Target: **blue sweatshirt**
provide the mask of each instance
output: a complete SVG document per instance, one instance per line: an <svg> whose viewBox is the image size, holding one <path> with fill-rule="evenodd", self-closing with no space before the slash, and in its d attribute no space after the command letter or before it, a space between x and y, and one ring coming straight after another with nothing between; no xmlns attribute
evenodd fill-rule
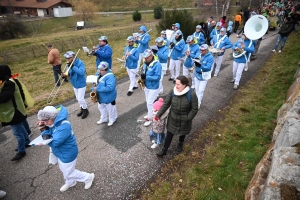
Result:
<svg viewBox="0 0 300 200"><path fill-rule="evenodd" d="M172 51L170 57L172 58L170 59L177 60L179 59L177 58L182 58L184 55L184 51L185 43L183 39L182 39L179 41L177 42L174 38L173 43L175 43L175 45L171 51Z"/></svg>
<svg viewBox="0 0 300 200"><path fill-rule="evenodd" d="M252 41L253 40L247 39L245 40L244 41L244 47L245 45L244 51L246 51L245 55L243 55L238 58L234 58L234 61L238 63L246 63L249 56L249 54L254 52L254 45ZM232 48L234 51L236 47L241 48L241 46L239 42L236 42L232 47Z"/></svg>
<svg viewBox="0 0 300 200"><path fill-rule="evenodd" d="M116 100L117 95L116 84L116 79L114 74L109 70L104 75L100 77L96 90L97 92L98 102L101 103L107 104L111 103L115 100Z"/></svg>
<svg viewBox="0 0 300 200"><path fill-rule="evenodd" d="M127 45L124 50L123 55L126 56L126 52L130 52L130 55L127 57L126 62L126 67L129 69L135 69L139 66L137 66L137 62L139 58L139 51L136 47L132 46L129 46Z"/></svg>
<svg viewBox="0 0 300 200"><path fill-rule="evenodd" d="M78 148L75 135L73 133L71 125L68 120L68 112L66 108L61 105L56 108L60 111L54 121L54 125L53 127L49 127L49 130L46 130L41 133L41 135L46 134L51 136L53 140L48 144L52 149L53 154L57 157L64 163L68 163L73 161L77 158L78 152Z"/></svg>
<svg viewBox="0 0 300 200"><path fill-rule="evenodd" d="M160 46L162 47L158 47L157 45L158 49L157 55L160 63L167 63L168 59L168 55L169 51L168 46L164 45Z"/></svg>
<svg viewBox="0 0 300 200"><path fill-rule="evenodd" d="M161 77L162 67L159 61L157 60L153 60L147 67L146 63L144 63L143 68L143 73L146 74L145 84L146 88L151 89L157 89L159 88L159 84Z"/></svg>
<svg viewBox="0 0 300 200"><path fill-rule="evenodd" d="M200 67L196 67L194 73L195 77L199 80L201 81L205 79L202 78L202 72L207 72L211 71L211 68L214 63L214 58L210 52L208 52L208 53L202 56L201 57L201 63L202 63Z"/></svg>
<svg viewBox="0 0 300 200"><path fill-rule="evenodd" d="M195 37L193 38L196 38L198 42L198 45L201 46L201 45L206 43L205 37L203 33L201 31L199 32L194 32L193 36Z"/></svg>
<svg viewBox="0 0 300 200"><path fill-rule="evenodd" d="M79 89L77 88L82 88L86 86L86 79L85 66L83 62L78 58L77 57L73 63L73 67L70 70L68 74L68 75L70 78L71 83L74 88Z"/></svg>
<svg viewBox="0 0 300 200"><path fill-rule="evenodd" d="M139 53L143 53L147 48L148 50L148 44L150 40L150 36L147 32L147 30L146 26L141 26L140 29L141 29L145 32L140 38L140 39L135 41L138 45Z"/></svg>
<svg viewBox="0 0 300 200"><path fill-rule="evenodd" d="M223 56L226 49L233 47L232 46L232 44L230 40L226 34L222 35L219 34L215 36L212 40L213 47L217 49L222 49L223 47L225 48L223 53L220 54L220 56Z"/></svg>
<svg viewBox="0 0 300 200"><path fill-rule="evenodd" d="M96 72L98 68L98 66L100 63L100 62L104 61L108 63L109 65L109 69L113 68L112 67L112 53L113 55L112 48L107 44L103 46L98 49L93 55L96 56Z"/></svg>
<svg viewBox="0 0 300 200"><path fill-rule="evenodd" d="M197 44L191 44L189 47L190 54L185 61L184 66L188 68L191 68L192 67L194 63L193 63L192 59L196 59L199 58L200 54L200 52L199 45ZM187 46L189 45L187 43L185 49L186 50L188 50Z"/></svg>

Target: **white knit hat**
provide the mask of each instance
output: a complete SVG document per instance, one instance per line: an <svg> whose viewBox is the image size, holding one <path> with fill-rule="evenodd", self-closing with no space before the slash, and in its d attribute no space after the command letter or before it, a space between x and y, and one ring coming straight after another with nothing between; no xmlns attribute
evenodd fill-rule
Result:
<svg viewBox="0 0 300 200"><path fill-rule="evenodd" d="M56 117L58 113L58 110L53 106L46 106L43 110L39 110L38 115L38 119L41 120L45 120L57 118Z"/></svg>

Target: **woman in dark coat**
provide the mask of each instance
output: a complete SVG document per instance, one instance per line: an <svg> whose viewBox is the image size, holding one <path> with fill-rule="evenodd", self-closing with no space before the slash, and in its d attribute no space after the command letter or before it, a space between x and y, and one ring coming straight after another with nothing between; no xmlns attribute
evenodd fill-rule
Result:
<svg viewBox="0 0 300 200"><path fill-rule="evenodd" d="M179 136L179 143L177 147L177 152L182 152L183 143L186 135L190 133L192 126L192 120L196 115L198 111L198 100L195 92L190 88L189 84L189 80L184 76L178 76L176 79L176 83L174 89L171 90L167 96L162 107L153 119L156 120L160 118L166 111L166 110L170 108L167 123L167 133L163 149L157 155L159 158L165 155L171 143L173 136L175 135Z"/></svg>

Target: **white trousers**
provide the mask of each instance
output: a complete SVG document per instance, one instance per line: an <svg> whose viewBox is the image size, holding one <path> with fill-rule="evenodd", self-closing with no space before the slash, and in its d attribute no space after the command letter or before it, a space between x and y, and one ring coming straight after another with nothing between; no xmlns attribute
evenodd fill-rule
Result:
<svg viewBox="0 0 300 200"><path fill-rule="evenodd" d="M194 72L190 72L189 69L190 68L188 68L183 65L183 75L188 78L189 78L190 75L192 82L192 89L195 85L194 76Z"/></svg>
<svg viewBox="0 0 300 200"><path fill-rule="evenodd" d="M111 122L115 122L117 118L117 112L116 105L112 105L111 103L107 104L102 103L98 103L98 108L100 112L101 115L100 120L104 122L108 122L107 121Z"/></svg>
<svg viewBox="0 0 300 200"><path fill-rule="evenodd" d="M195 90L198 100L198 105L200 105L203 97L206 86L207 85L207 81L203 80L202 81L198 80L195 76L194 81L195 79Z"/></svg>
<svg viewBox="0 0 300 200"><path fill-rule="evenodd" d="M142 55L144 53L139 53L139 59L137 63L137 68L138 70L141 64L142 58L143 58Z"/></svg>
<svg viewBox="0 0 300 200"><path fill-rule="evenodd" d="M240 80L242 75L243 70L245 66L245 63L238 63L234 61L233 64L233 79L235 79L235 80L234 84L239 85Z"/></svg>
<svg viewBox="0 0 300 200"><path fill-rule="evenodd" d="M222 56L214 56L214 60L216 64L216 68L214 73L217 74L219 73L221 66L224 55ZM213 72L214 65L213 63L212 68L211 72L212 70Z"/></svg>
<svg viewBox="0 0 300 200"><path fill-rule="evenodd" d="M133 91L133 87L138 87L138 85L136 80L136 76L138 69L137 71L137 67L136 69L131 69L127 68L126 67L127 71L130 81L130 83L128 91L132 91L131 92Z"/></svg>
<svg viewBox="0 0 300 200"><path fill-rule="evenodd" d="M180 70L181 62L180 60L176 60L170 59L170 63L169 68L171 76L171 78L175 80L179 75L180 74Z"/></svg>
<svg viewBox="0 0 300 200"><path fill-rule="evenodd" d="M90 179L91 178L91 174L87 173L88 172L83 172L76 169L75 170L77 159L77 157L74 161L67 163L63 163L58 157L58 165L63 174L65 180L65 184L67 185L71 185L75 182L74 181L87 183Z"/></svg>
<svg viewBox="0 0 300 200"><path fill-rule="evenodd" d="M163 92L163 83L162 85L164 75L166 74L167 67L167 63L161 63L162 67L161 77L159 85L159 94L162 94Z"/></svg>
<svg viewBox="0 0 300 200"><path fill-rule="evenodd" d="M80 105L81 108L86 109L87 109L87 104L84 98L86 90L86 87L80 88L77 89L73 87L74 92L77 100Z"/></svg>
<svg viewBox="0 0 300 200"><path fill-rule="evenodd" d="M148 113L147 112L148 119L151 119L152 117L153 112L152 107L153 109L153 104L157 97L159 92L159 89L149 89L145 87L144 91L145 93L147 107Z"/></svg>

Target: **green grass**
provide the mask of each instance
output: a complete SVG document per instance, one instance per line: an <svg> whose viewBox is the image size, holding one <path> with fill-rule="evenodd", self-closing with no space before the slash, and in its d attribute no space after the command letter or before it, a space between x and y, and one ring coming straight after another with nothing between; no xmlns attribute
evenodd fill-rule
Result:
<svg viewBox="0 0 300 200"><path fill-rule="evenodd" d="M270 144L273 132L276 125L277 111L285 101L287 91L294 80L293 77L297 69L297 65L299 61L299 49L300 43L298 35L291 34L289 38L282 54L273 54L267 63L261 67L257 75L253 80L249 81L245 87L240 88L236 96L229 106L219 111L216 116L221 121L211 121L206 124L205 128L198 133L194 135L194 139L191 144L185 146L185 153L177 156L163 167L155 182L151 184L149 190L145 190L141 198L144 199L173 199L188 200L195 199L199 200L204 199L221 200L237 200L244 199L244 193L253 175L256 166L265 153Z"/></svg>

